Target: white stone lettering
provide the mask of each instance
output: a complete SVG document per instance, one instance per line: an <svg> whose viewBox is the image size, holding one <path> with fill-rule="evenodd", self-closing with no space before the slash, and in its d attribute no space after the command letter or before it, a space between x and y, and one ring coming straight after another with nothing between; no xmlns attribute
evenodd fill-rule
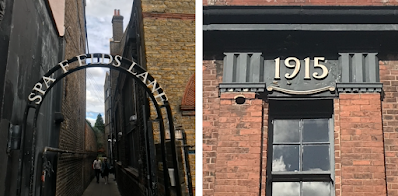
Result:
<svg viewBox="0 0 398 196"><path fill-rule="evenodd" d="M48 90L50 82L55 82L56 79L49 77L42 76L44 77L43 78L45 84Z"/></svg>
<svg viewBox="0 0 398 196"><path fill-rule="evenodd" d="M113 58L112 55L107 54L109 58L109 60L107 64L111 64L113 62Z"/></svg>
<svg viewBox="0 0 398 196"><path fill-rule="evenodd" d="M64 72L65 73L69 72L68 71L68 70L65 68L70 66L69 65L67 62L69 61L65 60L59 63L59 65L60 65ZM66 63L65 65L63 64Z"/></svg>
<svg viewBox="0 0 398 196"><path fill-rule="evenodd" d="M86 55L85 54L81 54L83 55L76 56L78 60L79 64L79 66L83 66L87 65L85 62L86 61L83 61L83 64L82 61L83 60L87 59L86 58L82 59L79 57L86 57Z"/></svg>
<svg viewBox="0 0 398 196"><path fill-rule="evenodd" d="M94 55L95 54L90 54L91 62L92 65L94 62L94 57L93 59Z"/></svg>
<svg viewBox="0 0 398 196"><path fill-rule="evenodd" d="M148 89L150 85L151 86L152 84L152 91L150 92L154 93L156 91L157 92L160 88L161 90L160 84L158 88L156 88L157 81L155 80L151 82L147 85Z"/></svg>
<svg viewBox="0 0 398 196"><path fill-rule="evenodd" d="M145 84L146 84L148 73L149 72L143 72L145 73L138 74L135 76L140 77L142 78L142 82Z"/></svg>
<svg viewBox="0 0 398 196"><path fill-rule="evenodd" d="M111 64L115 67L119 67L121 64L120 59L121 61L122 57L118 55L116 55L115 57L116 65L115 63Z"/></svg>
<svg viewBox="0 0 398 196"><path fill-rule="evenodd" d="M165 101L167 101L167 97L165 93L156 80L150 77L148 78L149 73L144 70L143 72L139 71L139 73L135 72L134 73L134 69L137 64L136 62L132 62L128 69L121 67L122 69L127 71L131 73L135 77L139 79L149 90L153 94L154 100L160 104ZM90 64L88 58L89 55L91 59L91 64L96 64L111 65L117 68L120 68L123 57L119 55L112 56L108 54L99 54L99 57L94 57L94 54L82 54L77 56L76 57L79 65L78 67L86 66ZM41 103L43 99L42 95L45 95L46 91L56 80L54 77L54 73L53 75L46 77L47 76L42 76L43 82L42 84L41 82L36 83L28 97L29 101L35 102L37 105ZM65 60L57 64L62 68L64 75L69 71L69 67L68 60ZM46 85L46 90L42 89L43 87L43 83ZM108 59L109 61L107 62L103 59ZM70 70L76 69L75 67Z"/></svg>
<svg viewBox="0 0 398 196"><path fill-rule="evenodd" d="M136 64L137 63L133 62L127 71L128 71L134 75L138 74L137 73L132 71L132 70Z"/></svg>
<svg viewBox="0 0 398 196"><path fill-rule="evenodd" d="M30 101L35 101L36 99L40 99L36 102L34 103L39 104L40 104L42 100L42 99L41 95L36 95L35 93L31 93L28 98ZM34 96L35 95L37 96ZM32 97L33 96L35 97Z"/></svg>
<svg viewBox="0 0 398 196"><path fill-rule="evenodd" d="M46 92L41 89L42 88L42 84L40 83L36 83L33 89L33 90L38 92L44 95L45 93Z"/></svg>
<svg viewBox="0 0 398 196"><path fill-rule="evenodd" d="M163 102L167 100L167 98L165 99L162 97L165 96L166 98L166 94L163 92L159 94L153 97L158 101L158 97L159 98L162 100L160 101L164 101Z"/></svg>

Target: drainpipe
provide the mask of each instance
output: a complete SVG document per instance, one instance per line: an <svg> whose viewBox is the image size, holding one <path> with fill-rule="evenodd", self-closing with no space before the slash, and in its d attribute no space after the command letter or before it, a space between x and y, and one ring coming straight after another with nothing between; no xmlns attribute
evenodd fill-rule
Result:
<svg viewBox="0 0 398 196"><path fill-rule="evenodd" d="M263 99L262 106L262 113L261 118L262 116L261 127L261 139L260 156L260 164L259 181L259 194L257 195L261 196L262 184L262 176L263 160L263 156L264 140L264 106L265 102Z"/></svg>

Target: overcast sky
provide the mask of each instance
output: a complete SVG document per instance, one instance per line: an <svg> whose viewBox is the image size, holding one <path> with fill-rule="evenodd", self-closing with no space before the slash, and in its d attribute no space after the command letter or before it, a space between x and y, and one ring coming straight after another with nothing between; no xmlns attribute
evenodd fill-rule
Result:
<svg viewBox="0 0 398 196"><path fill-rule="evenodd" d="M111 21L114 13L114 9L120 9L120 15L124 16L124 30L129 22L133 0L86 0L86 11L88 46L89 53L104 53L109 54L109 39L112 38L112 25ZM96 117L100 112L104 119L104 93L103 93L106 69L98 68L87 68L86 93L86 102L87 100L86 118L94 125Z"/></svg>

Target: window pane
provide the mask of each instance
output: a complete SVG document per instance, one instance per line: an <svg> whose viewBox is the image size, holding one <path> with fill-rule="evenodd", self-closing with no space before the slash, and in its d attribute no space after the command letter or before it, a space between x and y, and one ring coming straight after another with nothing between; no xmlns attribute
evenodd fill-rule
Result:
<svg viewBox="0 0 398 196"><path fill-rule="evenodd" d="M300 196L300 183L298 182L273 182L272 187L272 196Z"/></svg>
<svg viewBox="0 0 398 196"><path fill-rule="evenodd" d="M303 192L303 196L330 196L331 192L330 191L330 183L328 182L303 182L303 188L302 186Z"/></svg>
<svg viewBox="0 0 398 196"><path fill-rule="evenodd" d="M329 150L329 145L304 145L303 148L303 165L302 167L303 171L330 171Z"/></svg>
<svg viewBox="0 0 398 196"><path fill-rule="evenodd" d="M298 142L300 141L299 134L299 120L275 120L274 122L273 141L276 142Z"/></svg>
<svg viewBox="0 0 398 196"><path fill-rule="evenodd" d="M272 172L273 171L298 171L299 169L299 146L297 145L275 145L274 144L273 149Z"/></svg>
<svg viewBox="0 0 398 196"><path fill-rule="evenodd" d="M307 119L303 120L303 142L329 142L329 134L328 119Z"/></svg>

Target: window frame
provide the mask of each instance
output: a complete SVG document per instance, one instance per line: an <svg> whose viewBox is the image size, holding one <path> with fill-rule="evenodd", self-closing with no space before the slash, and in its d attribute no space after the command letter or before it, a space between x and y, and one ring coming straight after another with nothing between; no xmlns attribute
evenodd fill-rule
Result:
<svg viewBox="0 0 398 196"><path fill-rule="evenodd" d="M330 186L330 190L331 196L335 196L335 165L334 132L334 114L329 112L325 109L325 113L321 113L318 111L312 112L310 108L308 110L295 113L283 112L279 112L274 114L270 113L268 120L268 133L267 158L266 181L266 195L272 196L272 190L273 182L300 182L300 196L302 196L302 182L329 182ZM330 171L320 171L316 172L306 171L301 171L297 172L291 171L282 171L274 172L272 171L273 151L274 144L273 140L274 132L274 120L298 120L300 121L304 119L325 119L326 117L328 119L329 137L329 153ZM303 152L299 149L299 168L301 168L302 162L302 158ZM300 140L296 145L302 146L302 131L300 131ZM279 104L277 100L273 103L271 102L270 104ZM280 145L284 142L277 142L276 145ZM321 143L328 143L326 142L314 142L314 144ZM295 101L290 101L300 103L300 101Z"/></svg>

